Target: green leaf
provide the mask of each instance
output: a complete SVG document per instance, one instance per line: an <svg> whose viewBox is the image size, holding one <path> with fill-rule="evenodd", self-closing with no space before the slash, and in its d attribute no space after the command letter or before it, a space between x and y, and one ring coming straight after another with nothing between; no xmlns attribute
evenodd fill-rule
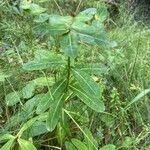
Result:
<svg viewBox="0 0 150 150"><path fill-rule="evenodd" d="M40 100L38 100L39 102L37 106L36 113L39 114L43 113L45 111L50 107L51 107L52 101L53 103L53 98L51 96L49 92L48 93L39 95L38 99Z"/></svg>
<svg viewBox="0 0 150 150"><path fill-rule="evenodd" d="M27 138L28 139L32 137L34 137L48 132L48 130L47 130L45 122L37 121L31 126L31 127L24 132L22 136Z"/></svg>
<svg viewBox="0 0 150 150"><path fill-rule="evenodd" d="M62 112L63 104L63 96L62 94L59 98L54 100L53 104L52 104L48 114L47 123L47 127L50 132L54 130L60 118Z"/></svg>
<svg viewBox="0 0 150 150"><path fill-rule="evenodd" d="M95 63L83 64L79 63L81 64L76 64L75 67L76 68L89 74L100 75L104 74L108 74L109 68L108 67L104 65L99 63Z"/></svg>
<svg viewBox="0 0 150 150"><path fill-rule="evenodd" d="M103 6L100 6L97 10L97 12L96 19L102 22L106 20L108 16L108 14L107 7Z"/></svg>
<svg viewBox="0 0 150 150"><path fill-rule="evenodd" d="M66 150L77 150L77 148L70 142L65 142Z"/></svg>
<svg viewBox="0 0 150 150"><path fill-rule="evenodd" d="M108 144L106 145L99 149L102 150L115 150L115 145L111 144Z"/></svg>
<svg viewBox="0 0 150 150"><path fill-rule="evenodd" d="M44 14L41 14L34 19L34 22L38 23L42 23L48 20L49 20L49 15L46 13L42 13Z"/></svg>
<svg viewBox="0 0 150 150"><path fill-rule="evenodd" d="M34 3L32 3L31 2L30 7L31 14L36 15L38 15L46 11L46 9L41 7L41 6L38 5Z"/></svg>
<svg viewBox="0 0 150 150"><path fill-rule="evenodd" d="M30 9L31 1L23 0L20 2L20 8L24 10L29 10Z"/></svg>
<svg viewBox="0 0 150 150"><path fill-rule="evenodd" d="M55 69L62 66L64 64L64 60L62 59L61 55L58 55L54 53L44 50L39 50L41 51L36 51L35 55L35 59L33 61L29 61L29 62L23 65L23 69L30 71L36 70L40 70L44 69L51 68Z"/></svg>
<svg viewBox="0 0 150 150"><path fill-rule="evenodd" d="M89 150L85 144L77 139L72 139L71 141L73 144L77 149L78 150Z"/></svg>
<svg viewBox="0 0 150 150"><path fill-rule="evenodd" d="M32 1L23 0L22 2L21 0L20 7L20 8L26 11L28 11L33 15L38 15L46 11L46 9L41 7L42 6L40 6L36 4L31 2Z"/></svg>
<svg viewBox="0 0 150 150"><path fill-rule="evenodd" d="M0 69L0 82L4 82L7 77L9 77L9 75L7 75L2 72L1 71Z"/></svg>
<svg viewBox="0 0 150 150"><path fill-rule="evenodd" d="M41 99L45 98L45 95L47 94L38 94L36 95L32 98L27 101L24 105L22 109L24 111L30 114L32 114L33 111L34 113L34 108L36 108L39 104L41 100Z"/></svg>
<svg viewBox="0 0 150 150"><path fill-rule="evenodd" d="M80 86L76 85L74 86L70 85L70 87L72 90L80 99L82 101L89 107L97 112L102 112L106 109L105 108L103 101L102 101L99 99L95 97L93 97L89 92L88 94L84 91L82 90Z"/></svg>
<svg viewBox="0 0 150 150"><path fill-rule="evenodd" d="M22 137L21 136L25 130L26 130L32 126L38 118L39 117L34 117L36 118L33 118L26 122L21 128L17 135L18 137Z"/></svg>
<svg viewBox="0 0 150 150"><path fill-rule="evenodd" d="M31 81L34 85L39 87L46 86L52 86L54 83L54 78L52 77L41 77L37 78Z"/></svg>
<svg viewBox="0 0 150 150"><path fill-rule="evenodd" d="M126 109L130 107L132 104L137 102L143 97L149 93L150 93L150 89L146 89L143 91L134 98L126 107Z"/></svg>
<svg viewBox="0 0 150 150"><path fill-rule="evenodd" d="M19 144L21 150L37 150L35 146L30 142L20 138L17 140Z"/></svg>
<svg viewBox="0 0 150 150"><path fill-rule="evenodd" d="M69 32L69 33L63 36L60 43L61 45L61 47L66 56L73 58L73 59L77 57L79 52L77 51L79 51L78 38L77 34L74 32Z"/></svg>
<svg viewBox="0 0 150 150"><path fill-rule="evenodd" d="M21 101L20 98L20 93L16 91L11 93L10 93L6 95L5 99L7 107L8 106L12 106Z"/></svg>
<svg viewBox="0 0 150 150"><path fill-rule="evenodd" d="M61 35L65 33L69 32L70 28L70 26L72 23L72 17L70 16L66 16L54 15L50 15L49 18L49 23L41 24L33 28L33 31L36 33L40 33L54 35L52 36L57 35Z"/></svg>
<svg viewBox="0 0 150 150"><path fill-rule="evenodd" d="M3 134L5 135L0 135L0 142L3 141L8 140L16 138L10 134Z"/></svg>
<svg viewBox="0 0 150 150"><path fill-rule="evenodd" d="M11 149L15 139L13 138L14 139L10 139L7 143L2 146L0 150L10 150Z"/></svg>
<svg viewBox="0 0 150 150"><path fill-rule="evenodd" d="M72 72L74 77L80 86L85 92L90 94L91 95L93 96L91 97L101 98L101 96L100 89L95 81L86 73L80 70L74 69L72 69Z"/></svg>
<svg viewBox="0 0 150 150"><path fill-rule="evenodd" d="M88 128L85 128L84 131L87 136L84 137L85 142L88 148L88 150L98 150L98 149L97 146L98 148L98 143L97 142L94 138L91 132Z"/></svg>
<svg viewBox="0 0 150 150"><path fill-rule="evenodd" d="M52 88L51 87L51 92L53 99L54 100L50 103L52 103L50 107L49 113L48 114L47 123L47 127L49 131L53 131L55 128L58 122L61 115L63 104L64 100L63 99L64 91L66 88L66 80L61 80L57 82L56 82Z"/></svg>
<svg viewBox="0 0 150 150"><path fill-rule="evenodd" d="M75 22L87 22L93 19L95 14L97 13L95 12L97 12L95 8L89 8L79 13L74 19Z"/></svg>
<svg viewBox="0 0 150 150"><path fill-rule="evenodd" d="M27 84L22 90L22 94L23 98L28 99L34 95L35 87L35 85L31 83Z"/></svg>
<svg viewBox="0 0 150 150"><path fill-rule="evenodd" d="M49 23L51 26L56 28L57 30L57 27L62 26L64 26L64 28L70 28L71 23L72 25L73 18L70 16L66 16L54 15L50 15L49 19Z"/></svg>
<svg viewBox="0 0 150 150"><path fill-rule="evenodd" d="M97 11L96 8L89 8L85 9L85 10L80 12L79 14L84 14L90 16L91 16L95 15Z"/></svg>
<svg viewBox="0 0 150 150"><path fill-rule="evenodd" d="M55 36L56 35L61 35L67 33L69 30L69 28L64 25L61 25L53 26L48 23L46 23L38 25L33 28L33 33L47 35Z"/></svg>
<svg viewBox="0 0 150 150"><path fill-rule="evenodd" d="M102 26L101 22L97 21L93 21L91 25L85 24L87 23L79 22L74 22L71 27L72 27L72 30L78 33L79 36L81 41L88 44L92 45L96 45L103 48L111 48L116 46L117 45L116 42L112 42L108 41L106 34L104 31L103 27Z"/></svg>
<svg viewBox="0 0 150 150"><path fill-rule="evenodd" d="M52 106L54 100L59 98L65 89L66 85L66 84L65 80L62 80L57 82L52 86L51 90L46 94L42 96L44 97L42 97L40 96L39 104L38 105L36 111L37 114L40 114L45 111Z"/></svg>

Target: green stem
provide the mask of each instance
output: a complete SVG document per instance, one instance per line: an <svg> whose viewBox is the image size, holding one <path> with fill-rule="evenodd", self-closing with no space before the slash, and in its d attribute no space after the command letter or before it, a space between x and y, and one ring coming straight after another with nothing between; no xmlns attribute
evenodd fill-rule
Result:
<svg viewBox="0 0 150 150"><path fill-rule="evenodd" d="M70 83L70 79L71 65L71 60L69 56L67 62L68 62L67 67L67 80L66 89L66 93L68 91L69 81Z"/></svg>

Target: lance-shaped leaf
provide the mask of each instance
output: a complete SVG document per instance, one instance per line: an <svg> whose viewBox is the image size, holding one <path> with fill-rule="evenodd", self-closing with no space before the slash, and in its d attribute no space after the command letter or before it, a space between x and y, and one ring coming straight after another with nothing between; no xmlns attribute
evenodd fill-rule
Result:
<svg viewBox="0 0 150 150"><path fill-rule="evenodd" d="M94 18L94 14L95 15L97 11L96 12L96 8L89 8L79 13L74 19L75 22L86 22L90 21Z"/></svg>
<svg viewBox="0 0 150 150"><path fill-rule="evenodd" d="M6 78L10 76L10 75L7 74L2 72L2 70L0 70L0 82L4 82Z"/></svg>
<svg viewBox="0 0 150 150"><path fill-rule="evenodd" d="M17 140L19 144L21 150L37 150L35 146L30 142L20 138Z"/></svg>
<svg viewBox="0 0 150 150"><path fill-rule="evenodd" d="M66 86L66 84L65 80L61 80L61 81L56 82L52 87L50 91L46 94L39 98L39 101L36 111L37 114L40 114L45 111L49 108L50 108L53 103L54 100L59 98L64 91Z"/></svg>
<svg viewBox="0 0 150 150"><path fill-rule="evenodd" d="M41 23L42 23L48 20L49 19L49 15L47 13L43 13L41 14L34 19L34 22Z"/></svg>
<svg viewBox="0 0 150 150"><path fill-rule="evenodd" d="M104 104L102 100L100 100L100 98L93 97L90 93L86 93L83 89L82 90L80 86L76 84L77 85L70 85L71 90L78 96L81 101L82 101L89 107L97 112L102 112L106 109L105 108Z"/></svg>
<svg viewBox="0 0 150 150"><path fill-rule="evenodd" d="M77 150L77 149L72 143L67 141L66 143L65 141L66 150Z"/></svg>
<svg viewBox="0 0 150 150"><path fill-rule="evenodd" d="M78 150L89 150L85 144L77 139L72 139L71 141L76 148Z"/></svg>
<svg viewBox="0 0 150 150"><path fill-rule="evenodd" d="M62 112L63 104L63 94L57 99L55 99L49 111L47 121L47 127L49 131L53 131L55 128L60 118Z"/></svg>
<svg viewBox="0 0 150 150"><path fill-rule="evenodd" d="M55 84L54 85L51 90L52 98L53 96L53 101L51 103L50 109L48 114L47 123L47 127L49 131L53 131L55 128L58 122L61 115L63 104L64 100L63 99L64 91L66 88L66 80L63 80L59 81Z"/></svg>
<svg viewBox="0 0 150 150"><path fill-rule="evenodd" d="M99 149L102 150L115 150L115 148L116 146L112 144L108 144Z"/></svg>
<svg viewBox="0 0 150 150"><path fill-rule="evenodd" d="M100 6L97 10L97 12L96 19L102 22L106 20L108 16L108 14L107 7L103 6Z"/></svg>
<svg viewBox="0 0 150 150"><path fill-rule="evenodd" d="M10 134L3 134L5 135L0 135L0 141L3 141L15 138L15 137Z"/></svg>
<svg viewBox="0 0 150 150"><path fill-rule="evenodd" d="M55 69L62 66L64 63L64 61L60 55L55 55L57 54L44 50L39 50L41 51L36 51L35 55L35 59L33 61L29 61L29 62L23 65L23 69L30 71L35 70L40 70L44 69L51 68Z"/></svg>
<svg viewBox="0 0 150 150"><path fill-rule="evenodd" d="M10 150L11 149L14 142L15 138L11 138L13 139L10 139L7 143L2 146L0 150Z"/></svg>
<svg viewBox="0 0 150 150"><path fill-rule="evenodd" d="M18 103L19 102L21 102L20 97L21 97L20 92L14 91L16 92L12 92L6 95L5 99L6 103L8 106L12 106Z"/></svg>
<svg viewBox="0 0 150 150"><path fill-rule="evenodd" d="M69 32L70 26L72 22L72 17L70 16L65 16L53 15L49 15L49 23L39 24L41 25L36 26L33 28L33 32L43 34L49 34L53 36L56 35L61 35L66 33Z"/></svg>
<svg viewBox="0 0 150 150"><path fill-rule="evenodd" d="M72 32L70 32L62 37L60 44L61 44L61 47L66 56L73 58L77 57L79 52L79 48L78 39L79 41L78 35L74 32L70 31Z"/></svg>
<svg viewBox="0 0 150 150"><path fill-rule="evenodd" d="M46 11L46 9L41 7L42 6L40 6L36 4L31 2L32 1L23 0L22 2L21 0L20 7L20 8L26 11L28 11L33 15L38 15Z"/></svg>
<svg viewBox="0 0 150 150"><path fill-rule="evenodd" d="M91 25L86 24L82 22L74 22L71 27L72 27L73 30L78 33L79 36L81 41L88 44L92 45L96 45L100 47L107 48L111 48L116 46L116 44L117 43L108 41L107 37L103 29L103 28L102 24L98 21L93 21Z"/></svg>
<svg viewBox="0 0 150 150"><path fill-rule="evenodd" d="M100 90L96 82L86 73L80 70L74 69L72 69L72 72L74 77L82 89L87 93L88 93L93 97L95 97L99 99L101 96Z"/></svg>
<svg viewBox="0 0 150 150"><path fill-rule="evenodd" d="M22 137L21 136L25 130L26 130L32 126L38 118L39 117L35 117L31 119L24 124L21 128L17 135L18 137Z"/></svg>
<svg viewBox="0 0 150 150"><path fill-rule="evenodd" d="M76 64L75 67L76 68L89 74L100 75L104 74L108 74L109 68L109 67L105 65L100 63L95 63L83 64L79 63L81 64Z"/></svg>
<svg viewBox="0 0 150 150"><path fill-rule="evenodd" d="M88 128L85 128L84 131L86 135L86 137L84 134L84 140L89 150L98 150L98 149L97 146L98 148L98 143L97 142L94 138L91 132Z"/></svg>

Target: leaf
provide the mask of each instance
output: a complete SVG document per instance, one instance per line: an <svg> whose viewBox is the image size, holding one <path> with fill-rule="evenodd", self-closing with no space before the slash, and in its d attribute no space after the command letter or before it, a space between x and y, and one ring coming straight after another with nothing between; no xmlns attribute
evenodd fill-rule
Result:
<svg viewBox="0 0 150 150"><path fill-rule="evenodd" d="M84 137L85 142L88 148L88 150L98 150L98 149L97 146L98 148L98 143L97 142L94 138L91 132L88 128L85 128L84 131L87 136Z"/></svg>
<svg viewBox="0 0 150 150"><path fill-rule="evenodd" d="M80 86L76 85L72 86L71 84L70 86L71 90L79 97L81 101L82 101L89 107L97 112L103 112L105 109L104 103L99 99L95 97L93 97L89 92L88 94L84 91L82 90Z"/></svg>
<svg viewBox="0 0 150 150"><path fill-rule="evenodd" d="M49 20L49 15L47 13L43 13L41 14L34 19L34 22L38 23L42 23Z"/></svg>
<svg viewBox="0 0 150 150"><path fill-rule="evenodd" d="M24 10L29 10L30 9L31 1L23 0L20 2L20 8Z"/></svg>
<svg viewBox="0 0 150 150"><path fill-rule="evenodd" d="M0 142L3 141L8 140L16 138L10 134L3 134L5 135L0 135Z"/></svg>
<svg viewBox="0 0 150 150"><path fill-rule="evenodd" d="M39 103L37 107L36 112L38 114L40 114L45 111L52 106L53 102L55 99L59 99L59 98L65 89L66 85L66 84L65 80L61 80L57 82L52 86L51 90L46 94L42 96L44 97L40 97Z"/></svg>
<svg viewBox="0 0 150 150"><path fill-rule="evenodd" d="M93 21L91 25L85 24L87 23L79 22L74 22L71 27L73 28L71 29L78 33L79 36L81 41L82 42L92 45L96 45L103 48L111 48L116 46L117 45L116 42L110 42L107 38L106 33L105 33L103 28L102 27L101 22L97 21Z"/></svg>
<svg viewBox="0 0 150 150"><path fill-rule="evenodd" d="M46 9L41 7L42 6L40 6L36 4L31 2L31 1L24 0L20 2L20 8L26 11L28 11L33 15L38 15L46 11Z"/></svg>
<svg viewBox="0 0 150 150"><path fill-rule="evenodd" d="M70 142L65 142L66 150L77 150L77 148Z"/></svg>
<svg viewBox="0 0 150 150"><path fill-rule="evenodd" d="M47 130L45 122L37 121L31 126L31 127L24 132L22 136L28 138L29 140L29 138L37 136L48 132L48 130Z"/></svg>
<svg viewBox="0 0 150 150"><path fill-rule="evenodd" d="M150 89L146 89L143 91L134 98L126 107L126 109L130 107L132 104L137 102L143 97L149 93L150 93Z"/></svg>
<svg viewBox="0 0 150 150"><path fill-rule="evenodd" d="M98 20L102 22L106 20L108 16L108 14L107 7L103 6L101 6L97 9L97 13L95 17L96 17L96 20Z"/></svg>
<svg viewBox="0 0 150 150"><path fill-rule="evenodd" d="M10 93L6 95L5 99L7 107L8 106L12 106L21 101L20 99L20 95L19 97L20 93L16 91L11 93Z"/></svg>
<svg viewBox="0 0 150 150"><path fill-rule="evenodd" d="M74 19L75 22L86 22L92 20L97 11L96 12L96 8L89 8L79 13Z"/></svg>
<svg viewBox="0 0 150 150"><path fill-rule="evenodd" d="M101 98L100 88L98 86L94 80L86 73L82 71L76 69L72 69L72 72L74 77L80 86L85 92L90 94L91 95L93 96L91 97Z"/></svg>
<svg viewBox="0 0 150 150"><path fill-rule="evenodd" d="M73 59L77 57L79 52L77 51L79 51L78 38L77 34L74 32L69 32L68 34L63 36L60 43L61 45L61 47L66 56L73 58Z"/></svg>
<svg viewBox="0 0 150 150"><path fill-rule="evenodd" d="M7 143L2 146L0 150L10 150L13 144L15 139L13 138L14 139L10 139Z"/></svg>
<svg viewBox="0 0 150 150"><path fill-rule="evenodd" d="M65 26L63 27L67 28L65 27L70 28L71 23L72 25L73 18L70 16L66 16L54 15L50 15L49 20L49 24L52 26L57 28L59 26Z"/></svg>
<svg viewBox="0 0 150 150"><path fill-rule="evenodd" d="M89 122L89 118L88 111L85 109L87 108L83 103L79 102L77 104L77 101L74 105L74 103L70 106L69 110L70 108L69 112L70 110L70 113L74 119L79 121L81 123L88 123Z"/></svg>
<svg viewBox="0 0 150 150"><path fill-rule="evenodd" d="M35 146L30 142L20 138L17 140L21 149L22 150L37 150Z"/></svg>
<svg viewBox="0 0 150 150"><path fill-rule="evenodd" d="M41 6L38 5L34 3L31 3L30 6L30 8L29 8L31 12L31 14L36 15L38 15L46 11L46 9L41 7Z"/></svg>
<svg viewBox="0 0 150 150"><path fill-rule="evenodd" d="M44 98L46 94L38 94L36 95L32 98L27 101L24 105L22 109L24 111L30 114L32 114L33 111L34 113L34 108L36 108L39 104L42 98Z"/></svg>
<svg viewBox="0 0 150 150"><path fill-rule="evenodd" d="M80 12L79 14L84 14L89 16L93 15L92 16L96 14L97 11L96 8L89 8L85 9L85 10Z"/></svg>
<svg viewBox="0 0 150 150"><path fill-rule="evenodd" d="M104 74L108 74L109 68L106 66L102 64L98 63L93 63L95 64L91 63L87 64L83 64L79 63L81 64L76 64L75 67L76 68L89 74L100 75Z"/></svg>
<svg viewBox="0 0 150 150"><path fill-rule="evenodd" d="M85 144L77 139L72 139L71 141L73 144L77 149L78 150L89 150Z"/></svg>
<svg viewBox="0 0 150 150"><path fill-rule="evenodd" d="M7 75L2 72L1 71L0 69L0 82L4 82L7 77L9 77L9 75Z"/></svg>
<svg viewBox="0 0 150 150"><path fill-rule="evenodd" d="M52 105L49 111L47 121L47 127L50 132L54 130L58 122L61 115L62 110L63 106L63 95L61 95L57 100L56 98Z"/></svg>
<svg viewBox="0 0 150 150"><path fill-rule="evenodd" d="M35 117L31 119L24 124L21 128L17 135L18 137L22 137L21 136L25 130L26 130L32 126L38 118L39 117Z"/></svg>
<svg viewBox="0 0 150 150"><path fill-rule="evenodd" d="M50 106L51 108L51 105L53 101L53 100L49 93L44 94L40 95L40 97L38 97L39 101L38 99L39 103L37 104L36 113L39 114L40 114L47 110Z"/></svg>
<svg viewBox="0 0 150 150"><path fill-rule="evenodd" d="M29 61L29 62L23 65L23 69L30 71L36 70L40 70L50 68L56 69L57 67L61 67L64 63L63 59L62 59L61 55L58 55L54 53L44 50L39 50L41 51L36 51L35 55L35 59L33 61Z"/></svg>
<svg viewBox="0 0 150 150"><path fill-rule="evenodd" d="M33 28L33 32L38 33L49 34L53 36L57 35L61 35L65 33L69 32L70 28L70 26L72 23L72 18L71 16L67 16L53 15L49 15L49 23L43 24L41 24Z"/></svg>
<svg viewBox="0 0 150 150"><path fill-rule="evenodd" d="M41 77L37 78L31 81L34 85L39 87L46 86L52 86L54 83L54 78L52 77Z"/></svg>
<svg viewBox="0 0 150 150"><path fill-rule="evenodd" d="M35 87L35 85L31 83L27 84L22 90L22 95L24 99L28 99L34 95Z"/></svg>
<svg viewBox="0 0 150 150"><path fill-rule="evenodd" d="M102 150L115 150L115 145L111 144L108 144L106 145L99 149Z"/></svg>
<svg viewBox="0 0 150 150"><path fill-rule="evenodd" d="M61 25L53 26L48 23L43 23L45 24L40 24L34 27L33 28L33 33L38 34L49 35L53 36L65 34L65 33L69 32L69 28L64 25Z"/></svg>

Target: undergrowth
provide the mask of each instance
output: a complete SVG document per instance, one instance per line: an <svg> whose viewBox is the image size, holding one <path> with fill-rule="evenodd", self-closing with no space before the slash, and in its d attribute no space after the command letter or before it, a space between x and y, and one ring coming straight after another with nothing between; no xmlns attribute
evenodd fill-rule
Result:
<svg viewBox="0 0 150 150"><path fill-rule="evenodd" d="M141 149L146 150L150 149L150 98L149 94L150 90L150 50L149 52L150 43L149 39L150 33L149 27L140 22L133 21L133 16L127 16L123 8L125 6L120 7L120 16L115 20L111 18L105 5L96 1L51 1L43 0L30 2L25 0L20 3L7 1L0 2L0 96L0 146L1 150L16 150L37 149L41 150L54 149L81 150L125 150L132 149L139 150Z"/></svg>

